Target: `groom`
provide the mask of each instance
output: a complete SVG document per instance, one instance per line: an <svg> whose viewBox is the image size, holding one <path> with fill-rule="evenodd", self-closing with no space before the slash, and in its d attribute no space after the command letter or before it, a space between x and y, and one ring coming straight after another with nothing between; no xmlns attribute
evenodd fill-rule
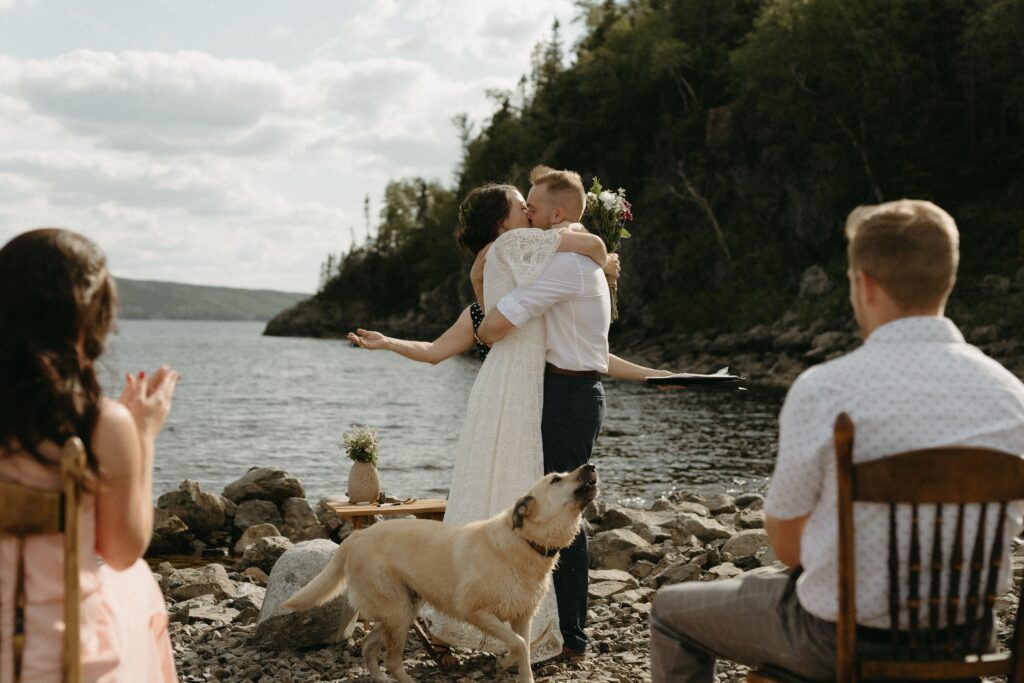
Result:
<svg viewBox="0 0 1024 683"><path fill-rule="evenodd" d="M558 252L534 281L505 295L486 316L477 333L479 341L489 345L535 316L544 316L546 331L546 366L542 428L545 473L570 471L588 462L604 418L605 404L601 374L608 371L609 354L610 298L607 279L601 266L585 255ZM553 576L564 646L563 655L575 658L584 656L588 640L584 628L588 607L588 575L589 563L586 534L582 531L568 548L563 549ZM580 220L585 206L585 191L579 174L538 165L530 174L532 186L527 199L527 210L532 226L545 229Z"/></svg>

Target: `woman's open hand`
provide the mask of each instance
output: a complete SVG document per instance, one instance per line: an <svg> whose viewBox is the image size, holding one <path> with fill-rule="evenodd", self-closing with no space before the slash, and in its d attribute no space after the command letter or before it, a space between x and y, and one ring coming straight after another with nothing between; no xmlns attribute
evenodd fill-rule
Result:
<svg viewBox="0 0 1024 683"><path fill-rule="evenodd" d="M387 349L390 339L378 332L365 330L360 328L355 332L351 332L346 336L352 343L362 348L373 350Z"/></svg>
<svg viewBox="0 0 1024 683"><path fill-rule="evenodd" d="M141 371L136 375L126 374L126 384L119 401L128 408L133 417L140 432L153 437L160 431L170 411L176 386L181 377L180 373L173 371L168 365L164 365L148 377Z"/></svg>

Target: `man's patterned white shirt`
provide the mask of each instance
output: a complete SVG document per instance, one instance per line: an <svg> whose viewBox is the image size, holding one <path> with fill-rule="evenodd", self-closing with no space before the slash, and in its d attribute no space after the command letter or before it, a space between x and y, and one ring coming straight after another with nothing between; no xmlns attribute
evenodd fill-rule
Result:
<svg viewBox="0 0 1024 683"><path fill-rule="evenodd" d="M863 462L909 450L952 445L984 447L1024 454L1024 384L977 348L967 344L955 325L946 318L910 316L878 327L860 348L843 357L807 370L792 385L781 412L778 458L765 503L765 514L785 520L810 515L801 540L801 560L804 571L797 584L797 595L805 610L829 622L837 619L837 537L835 460L832 429L837 415L847 411L855 425L854 462ZM888 628L888 506L857 503L855 508L857 603L858 623L879 628ZM909 506L901 506L898 516L900 558L906 558L909 548ZM1022 528L1022 504L1010 506L1004 547L1009 555L1010 540ZM931 549L934 509L925 508L919 514L921 548ZM972 504L965 515L965 556L971 555L979 508ZM943 556L948 558L952 546L954 510L950 505L944 515ZM1000 593L1009 589L1008 556L999 583ZM928 572L922 572L921 595L928 595L930 582ZM996 507L990 507L988 516L991 539ZM963 596L969 572L964 572L961 592ZM900 623L907 626L905 608ZM943 575L943 594L949 578ZM899 585L906 591L905 575Z"/></svg>

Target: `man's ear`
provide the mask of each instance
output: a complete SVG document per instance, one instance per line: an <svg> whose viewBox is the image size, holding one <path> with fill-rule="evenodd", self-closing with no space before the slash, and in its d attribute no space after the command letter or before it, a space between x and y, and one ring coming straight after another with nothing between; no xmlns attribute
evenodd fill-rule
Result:
<svg viewBox="0 0 1024 683"><path fill-rule="evenodd" d="M525 495L517 501L513 509L512 520L512 528L517 529L523 527L525 520L532 514L535 500L533 496L529 495Z"/></svg>
<svg viewBox="0 0 1024 683"><path fill-rule="evenodd" d="M863 300L867 303L874 304L878 296L880 287L878 281L866 271L858 270L855 276L859 278L859 285L861 289Z"/></svg>

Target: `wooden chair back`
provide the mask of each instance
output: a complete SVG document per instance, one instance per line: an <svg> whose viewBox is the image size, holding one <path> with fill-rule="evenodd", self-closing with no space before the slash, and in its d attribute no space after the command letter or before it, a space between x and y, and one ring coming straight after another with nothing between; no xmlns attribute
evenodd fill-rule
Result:
<svg viewBox="0 0 1024 683"><path fill-rule="evenodd" d="M77 683L81 680L79 644L79 608L80 596L79 573L79 505L86 460L84 445L78 437L71 437L62 448L60 467L61 491L43 491L0 481L0 538L15 538L17 546L14 618L14 683L21 681L22 657L25 643L24 622L25 599L24 586L24 545L27 537L38 535L62 534L64 553L64 628L62 670L62 682Z"/></svg>
<svg viewBox="0 0 1024 683"><path fill-rule="evenodd" d="M984 654L989 638L998 580L1006 549L1004 542L1007 504L1024 498L1024 458L1017 454L979 448L956 447L915 450L859 464L853 464L854 426L847 413L841 413L833 426L837 467L839 543L839 617L837 625L837 682L850 683L864 679L899 680L949 680L1004 675L1012 683L1024 683L1024 631L1021 627L1023 610L1019 610L1009 653ZM888 577L891 646L895 656L892 661L858 660L854 522L854 502L888 504L889 511ZM907 557L899 557L897 507L910 505L909 551ZM922 548L919 538L919 514L923 506L935 507L932 548ZM965 548L965 506L978 505L979 519L970 548ZM951 552L942 552L943 523L955 523ZM985 554L986 532L991 514L996 515L990 553ZM900 611L906 606L909 630L898 632ZM930 573L929 595L921 596L921 573ZM900 565L907 566L907 587L900 586ZM959 586L968 571L966 599L961 598ZM941 575L948 571L948 587L943 595ZM926 605L926 619L919 618L920 605ZM940 615L944 615L949 627L940 628ZM967 619L958 624L961 610Z"/></svg>

